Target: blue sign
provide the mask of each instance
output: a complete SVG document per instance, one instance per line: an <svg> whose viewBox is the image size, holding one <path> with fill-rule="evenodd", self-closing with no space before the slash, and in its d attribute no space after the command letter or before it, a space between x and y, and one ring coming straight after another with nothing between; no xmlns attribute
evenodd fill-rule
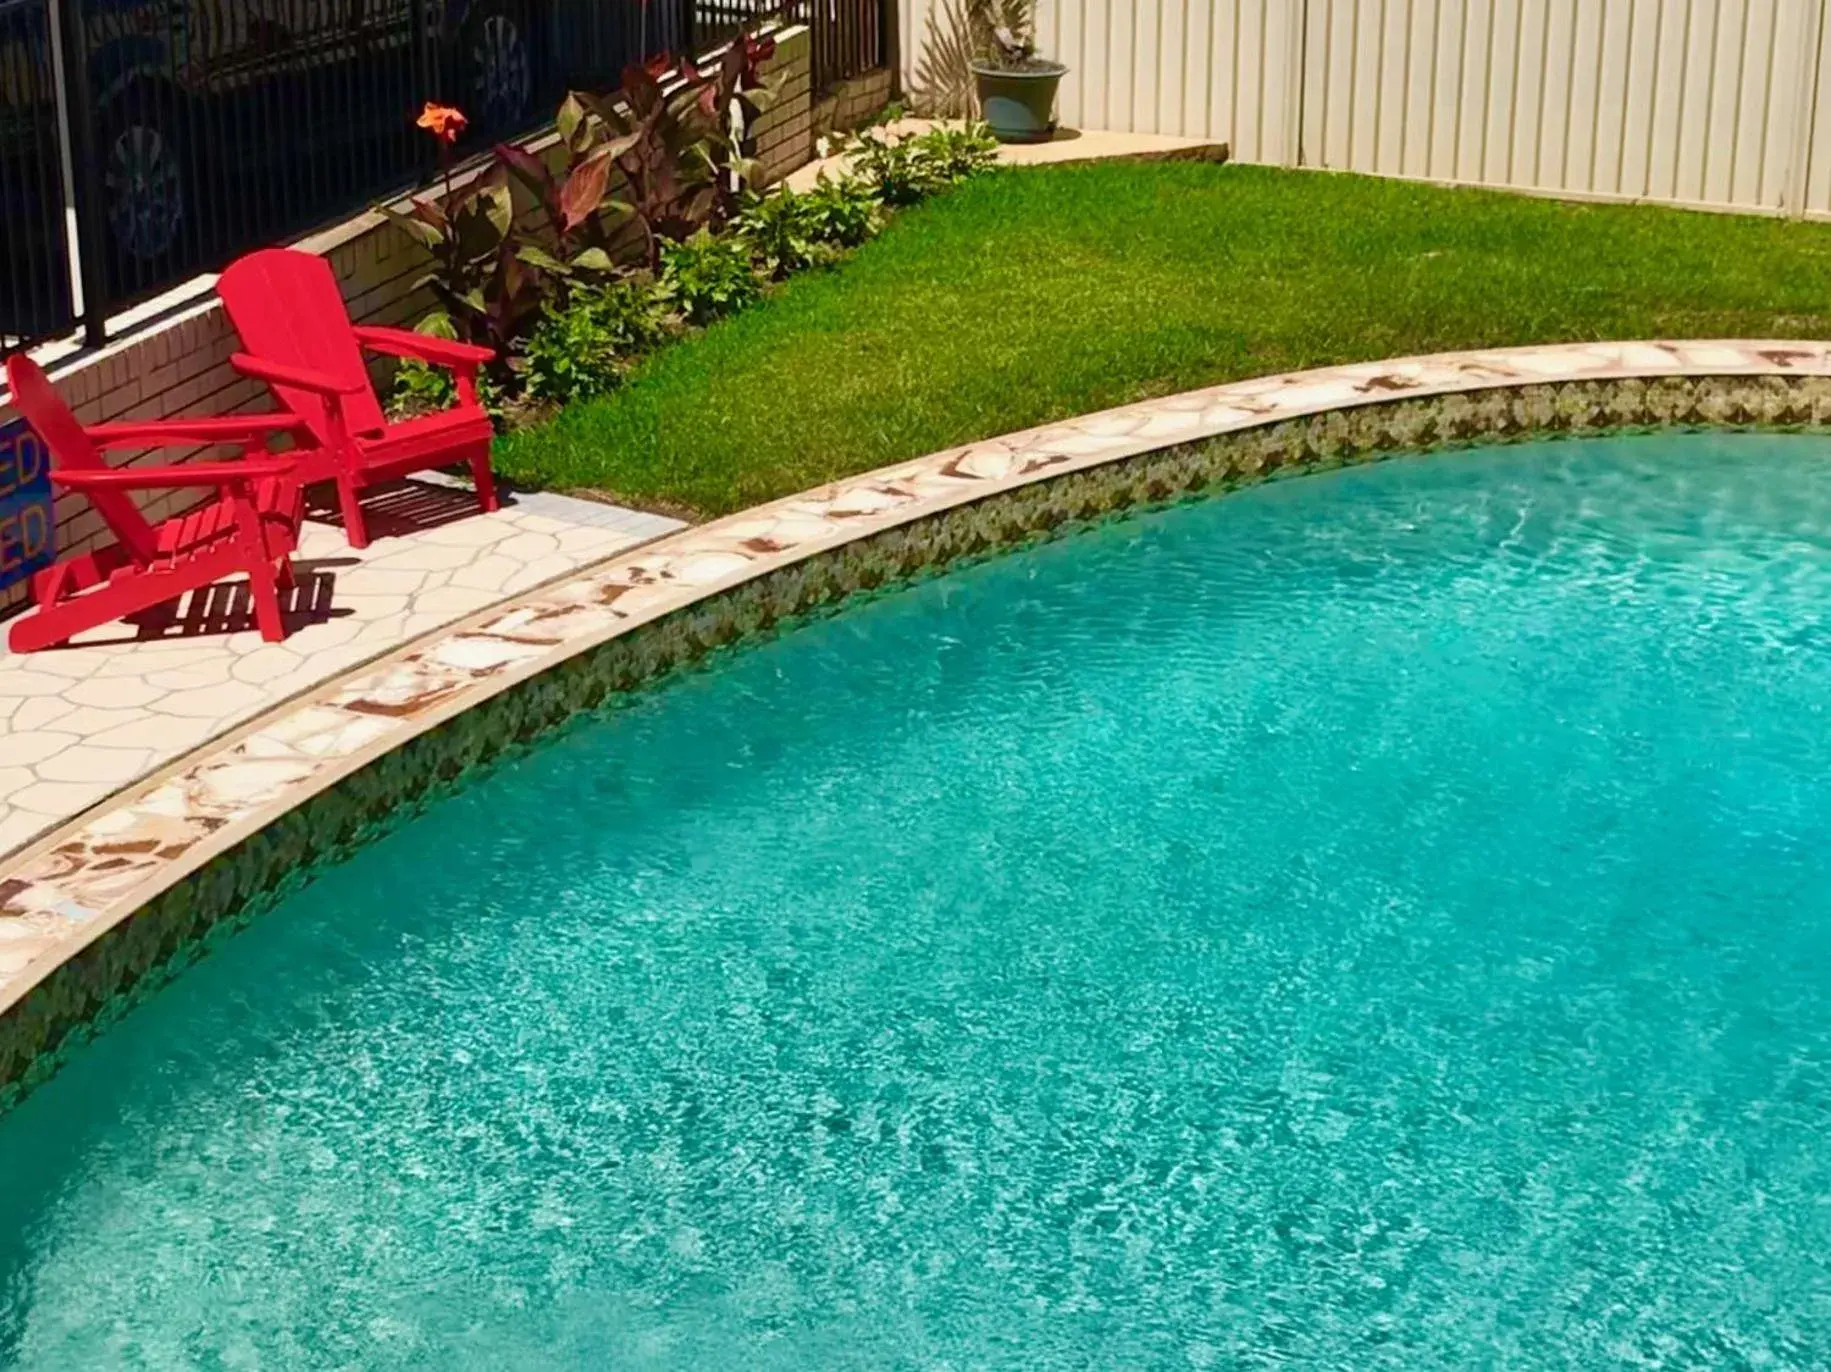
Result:
<svg viewBox="0 0 1831 1372"><path fill-rule="evenodd" d="M11 586L51 563L55 558L53 510L49 456L39 437L20 419L0 427L0 591Z"/></svg>

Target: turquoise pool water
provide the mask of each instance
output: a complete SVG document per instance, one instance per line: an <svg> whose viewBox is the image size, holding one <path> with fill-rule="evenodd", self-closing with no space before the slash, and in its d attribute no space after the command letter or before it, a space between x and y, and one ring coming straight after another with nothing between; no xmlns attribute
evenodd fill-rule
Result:
<svg viewBox="0 0 1831 1372"><path fill-rule="evenodd" d="M0 1123L0 1363L27 1368L621 1368L1826 1367L1831 1345L1831 444L1788 437L1680 437L1497 450L1334 473L1132 520L890 594L731 657L565 734L326 875L142 1006Z"/></svg>

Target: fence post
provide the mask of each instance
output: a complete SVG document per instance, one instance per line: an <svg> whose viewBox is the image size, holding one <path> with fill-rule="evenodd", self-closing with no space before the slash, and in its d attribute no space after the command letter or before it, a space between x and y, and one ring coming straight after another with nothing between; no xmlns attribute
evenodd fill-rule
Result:
<svg viewBox="0 0 1831 1372"><path fill-rule="evenodd" d="M901 99L904 94L901 70L901 38L898 0L881 0L879 14L879 31L878 60L891 74L890 96L893 101Z"/></svg>
<svg viewBox="0 0 1831 1372"><path fill-rule="evenodd" d="M84 316L85 300L81 249L79 242L80 228L76 205L74 160L70 140L70 98L64 60L63 43L64 25L62 0L47 0L47 31L51 65L64 235L66 266L68 270L72 316L79 320Z"/></svg>
<svg viewBox="0 0 1831 1372"><path fill-rule="evenodd" d="M1822 97L1820 89L1820 68L1827 0L1803 0L1805 11L1804 40L1801 44L1795 92L1796 119L1784 195L1784 211L1789 217L1802 218L1806 213L1814 128L1818 103Z"/></svg>
<svg viewBox="0 0 1831 1372"><path fill-rule="evenodd" d="M108 299L105 259L106 245L97 152L94 148L87 58L82 19L82 0L48 0L47 25L52 62L63 189L65 233L71 279L72 310L83 327L85 343L96 348L104 343ZM79 167L84 175L80 191L75 177Z"/></svg>
<svg viewBox="0 0 1831 1372"><path fill-rule="evenodd" d="M1302 166L1303 113L1308 64L1306 58L1308 0L1291 0L1286 7L1287 24L1286 43L1286 77L1282 117L1282 132L1283 140L1281 164L1288 167Z"/></svg>
<svg viewBox="0 0 1831 1372"><path fill-rule="evenodd" d="M824 45L831 28L824 22L825 0L815 0L808 8L808 17L810 56L810 96L817 99L821 92L824 73L826 66Z"/></svg>
<svg viewBox="0 0 1831 1372"><path fill-rule="evenodd" d="M432 59L427 23L427 0L409 0L412 5L411 26L412 53L410 66L416 86L415 94L434 100L443 99L443 92L438 89L437 69L441 64Z"/></svg>

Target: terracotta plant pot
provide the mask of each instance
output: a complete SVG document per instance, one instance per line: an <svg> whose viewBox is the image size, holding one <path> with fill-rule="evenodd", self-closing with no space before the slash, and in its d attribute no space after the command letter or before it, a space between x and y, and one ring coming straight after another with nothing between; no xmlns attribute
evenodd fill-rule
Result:
<svg viewBox="0 0 1831 1372"><path fill-rule="evenodd" d="M998 141L1009 143L1034 143L1050 141L1056 129L1054 110L1059 83L1068 69L1059 63L1037 61L1017 70L974 64L973 69L982 117Z"/></svg>

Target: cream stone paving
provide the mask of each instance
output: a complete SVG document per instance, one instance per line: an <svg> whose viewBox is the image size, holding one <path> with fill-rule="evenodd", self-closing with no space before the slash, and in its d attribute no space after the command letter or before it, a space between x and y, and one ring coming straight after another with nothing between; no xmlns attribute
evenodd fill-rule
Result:
<svg viewBox="0 0 1831 1372"><path fill-rule="evenodd" d="M1115 159L1224 161L1227 145L1211 140L1165 135L1113 131L1062 129L1047 143L1000 145L997 162L1004 166L1028 166ZM795 192L810 190L822 175L839 176L847 170L848 159L841 155L816 160L792 172L783 183ZM909 119L890 122L882 130L891 135L915 135L934 127L937 121Z"/></svg>
<svg viewBox="0 0 1831 1372"><path fill-rule="evenodd" d="M284 650L263 646L246 630L206 640L169 635L0 662L0 709L63 698L81 682L118 682L122 694L85 692L88 709L148 710L215 724L250 717L262 703L298 696L163 768L0 863L0 1015L16 1004L52 969L179 880L287 811L430 728L615 637L769 572L917 520L1033 484L1173 446L1387 400L1453 395L1543 382L1627 381L1642 378L1831 377L1831 343L1790 341L1596 343L1493 349L1351 365L1225 384L974 443L869 472L704 525L684 529L620 556L575 555L579 571L520 590L510 577L496 592L477 592L489 607L453 623L450 613L420 611L418 596L453 587L452 540L377 545L372 558L356 559L314 537L322 568L340 578L328 602L359 617L387 606L357 637L321 653L312 647L318 623L309 621ZM74 814L117 783L55 782L42 775L44 759L96 746L93 740L52 727L25 735L11 728L4 737L30 763L0 755L0 843L14 848L54 816ZM536 498L498 520L501 538L472 544L477 564L525 547L521 587L566 560L547 555L560 530L532 521ZM217 706L234 681L148 697L154 673L255 668L260 681ZM336 665L360 661L422 621L450 626L332 678ZM425 575L414 591L364 587L360 572L374 566ZM136 654L146 670L104 677L95 665ZM142 768L145 749L112 749Z"/></svg>
<svg viewBox="0 0 1831 1372"><path fill-rule="evenodd" d="M296 562L302 584L288 615L290 634L283 644L266 644L252 627L243 587L220 587L185 602L169 620L113 625L84 634L69 648L26 654L0 653L0 861L40 834L248 718L428 630L443 626L503 598L681 527L681 521L558 497L528 494L492 516L479 514L467 493L426 481L397 487L423 512L423 522L357 553L331 523L307 522Z"/></svg>

